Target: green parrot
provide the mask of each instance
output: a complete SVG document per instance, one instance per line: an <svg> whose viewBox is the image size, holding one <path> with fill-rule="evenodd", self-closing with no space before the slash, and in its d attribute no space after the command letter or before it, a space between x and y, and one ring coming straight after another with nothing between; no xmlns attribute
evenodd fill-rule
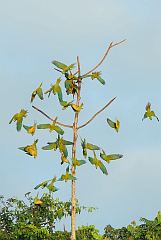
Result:
<svg viewBox="0 0 161 240"><path fill-rule="evenodd" d="M69 167L66 168L66 173L62 175L61 176L58 180L59 181L63 181L67 182L69 180L76 180L76 176L75 178L72 174L69 173Z"/></svg>
<svg viewBox="0 0 161 240"><path fill-rule="evenodd" d="M57 189L54 185L56 181L56 177L55 176L47 186L46 186L49 191L49 192L53 192L58 191L58 187Z"/></svg>
<svg viewBox="0 0 161 240"><path fill-rule="evenodd" d="M58 147L61 154L63 154L63 157L66 158L68 157L68 153L67 148L64 142L64 139L62 138L58 138Z"/></svg>
<svg viewBox="0 0 161 240"><path fill-rule="evenodd" d="M67 95L72 94L74 99L74 96L77 92L78 88L77 84L72 80L74 79L69 79L65 80L65 84L64 82L65 86Z"/></svg>
<svg viewBox="0 0 161 240"><path fill-rule="evenodd" d="M34 125L30 126L23 125L23 126L27 132L28 133L32 135L32 137L35 133L37 126L37 125L35 122Z"/></svg>
<svg viewBox="0 0 161 240"><path fill-rule="evenodd" d="M75 63L73 64L71 64L68 66L65 64L55 60L51 62L58 68L62 70L62 74L64 74L69 71L73 69L75 65Z"/></svg>
<svg viewBox="0 0 161 240"><path fill-rule="evenodd" d="M95 150L94 152L93 150L94 155L93 159L92 157L88 157L88 159L92 165L95 165L96 169L99 167L103 174L108 175L106 167L104 165L101 160L99 160L96 156Z"/></svg>
<svg viewBox="0 0 161 240"><path fill-rule="evenodd" d="M101 78L101 72L93 72L91 76L91 78L92 80L97 79L101 84L105 85L105 83L104 79Z"/></svg>
<svg viewBox="0 0 161 240"><path fill-rule="evenodd" d="M84 141L82 138L81 140L81 144L83 151L83 155L86 159L87 155L87 148L89 150L93 150L91 151L95 150L99 150L101 149L97 146L90 143L87 143L85 138Z"/></svg>
<svg viewBox="0 0 161 240"><path fill-rule="evenodd" d="M83 155L86 159L87 155L87 151L86 144L86 140L84 139L85 140L81 139L81 144L83 151Z"/></svg>
<svg viewBox="0 0 161 240"><path fill-rule="evenodd" d="M61 103L60 101L60 105L64 108L61 109L63 110L69 107L69 105L70 107L73 101L68 102L66 101L62 101Z"/></svg>
<svg viewBox="0 0 161 240"><path fill-rule="evenodd" d="M51 85L50 89L49 89L44 93L47 94L48 92L48 98L52 92L55 96L57 93L59 101L60 102L64 101L63 100L61 87L60 86L61 78L59 78L57 79L55 84Z"/></svg>
<svg viewBox="0 0 161 240"><path fill-rule="evenodd" d="M151 110L151 104L148 102L145 108L146 109L146 113L145 111L143 118L142 117L142 122L145 118L149 118L151 121L153 116L154 117L159 121L159 118L155 115L154 111Z"/></svg>
<svg viewBox="0 0 161 240"><path fill-rule="evenodd" d="M43 92L41 87L42 85L42 83L41 83L38 88L35 89L32 93L31 97L31 101L32 103L35 98L37 94L38 96L41 100L45 99L43 97Z"/></svg>
<svg viewBox="0 0 161 240"><path fill-rule="evenodd" d="M67 158L68 154L68 152L66 146L67 145L73 145L73 142L68 141L63 139L62 137L61 139L59 134L58 137L56 141L54 142L50 142L46 143L49 145L42 147L43 150L50 150L54 149L55 150L59 149L60 153L63 154L63 157Z"/></svg>
<svg viewBox="0 0 161 240"><path fill-rule="evenodd" d="M17 120L16 126L17 124L17 131L20 131L22 127L22 122L24 117L25 118L27 115L27 110L21 109L21 111L20 112L15 114L12 118L9 123L10 125L12 122L12 121L16 122Z"/></svg>
<svg viewBox="0 0 161 240"><path fill-rule="evenodd" d="M116 122L114 122L108 118L107 117L107 122L110 127L115 129L116 131L117 132L118 132L120 128L120 124L119 120L116 120Z"/></svg>
<svg viewBox="0 0 161 240"><path fill-rule="evenodd" d="M34 205L39 206L40 206L44 203L39 199L38 195L34 198Z"/></svg>
<svg viewBox="0 0 161 240"><path fill-rule="evenodd" d="M38 140L39 139L35 140L33 144L32 145L28 145L24 147L19 147L18 149L22 150L23 151L27 154L34 157L35 159L37 156L37 145L36 147Z"/></svg>
<svg viewBox="0 0 161 240"><path fill-rule="evenodd" d="M44 189L48 184L51 180L52 179L48 180L47 180L41 183L34 187L35 191L36 190L39 188L40 188Z"/></svg>
<svg viewBox="0 0 161 240"><path fill-rule="evenodd" d="M53 142L49 142L47 143L48 145L41 148L44 150L50 150L54 149L54 151L57 150L58 146L58 142L57 141Z"/></svg>
<svg viewBox="0 0 161 240"><path fill-rule="evenodd" d="M69 164L70 163L68 159L66 158L68 157L65 157L63 152L61 152L61 165L64 163L68 163Z"/></svg>
<svg viewBox="0 0 161 240"><path fill-rule="evenodd" d="M56 124L57 117L53 122L52 124L41 124L37 125L37 129L49 129L50 132L55 131L59 134L62 135L64 134L64 130L63 130L58 126Z"/></svg>
<svg viewBox="0 0 161 240"><path fill-rule="evenodd" d="M75 168L78 166L80 166L86 163L86 161L84 160L77 160L76 158L72 160L72 163Z"/></svg>
<svg viewBox="0 0 161 240"><path fill-rule="evenodd" d="M47 180L37 185L34 189L37 190L38 188L42 188L42 189L46 188L51 192L53 192L58 191L58 187L57 189L54 185L56 181L56 177L52 178L54 179Z"/></svg>
<svg viewBox="0 0 161 240"><path fill-rule="evenodd" d="M80 109L83 109L83 103L79 106L78 106L75 104L71 104L72 109L76 112L78 113L82 110Z"/></svg>
<svg viewBox="0 0 161 240"><path fill-rule="evenodd" d="M110 163L110 161L115 160L117 160L123 157L123 155L119 154L114 154L108 155L105 153L106 152L102 150L102 153L100 153L100 157L108 163Z"/></svg>

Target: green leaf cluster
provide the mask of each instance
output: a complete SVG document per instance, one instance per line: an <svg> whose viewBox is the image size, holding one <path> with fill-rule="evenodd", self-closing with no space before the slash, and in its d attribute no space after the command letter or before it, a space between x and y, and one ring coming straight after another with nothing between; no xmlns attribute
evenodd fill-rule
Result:
<svg viewBox="0 0 161 240"><path fill-rule="evenodd" d="M161 214L159 211L157 215L154 219L155 220L150 220L143 218L140 219L141 222L143 222L139 225L137 225L135 221L132 221L127 227L123 227L119 229L114 229L116 228L111 227L111 225L107 225L104 230L105 231L104 236L106 238L110 240L119 240L117 239L124 240L160 240L161 238Z"/></svg>
<svg viewBox="0 0 161 240"><path fill-rule="evenodd" d="M65 202L61 201L57 198L55 199L52 194L44 193L39 199L38 194L36 197L32 197L30 193L25 193L25 200L20 200L14 197L7 199L0 195L0 239L5 240L27 239L40 240L38 239L46 240L53 239L53 240L57 239L56 236L62 236L61 235L69 236L69 234L62 234L65 232L55 233L55 226L57 222L61 220L65 217L71 216L71 201L67 201ZM76 205L76 213L81 213L81 211L91 209L80 205L77 200ZM42 204L35 204L35 198L41 200ZM64 238L58 238L62 240Z"/></svg>

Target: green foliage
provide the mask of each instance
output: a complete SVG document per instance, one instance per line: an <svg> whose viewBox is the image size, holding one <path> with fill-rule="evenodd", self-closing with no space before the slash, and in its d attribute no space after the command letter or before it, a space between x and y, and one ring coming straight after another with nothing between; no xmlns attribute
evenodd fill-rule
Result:
<svg viewBox="0 0 161 240"><path fill-rule="evenodd" d="M99 234L99 230L96 229L94 225L89 225L91 226L84 226L78 227L78 230L76 232L76 240L90 240L88 239L93 240L103 240L102 236Z"/></svg>
<svg viewBox="0 0 161 240"><path fill-rule="evenodd" d="M1 207L0 212L0 229L9 232L15 231L15 228L26 224L28 227L28 224L34 225L35 227L40 228L46 228L49 232L53 232L53 230L55 226L56 221L60 220L64 217L70 216L71 212L71 201L63 202L58 199L54 199L51 194L46 194L48 193L43 194L41 198L35 197L35 198L30 196L29 192L25 197L25 201L16 199L17 198L13 198L7 199L5 202L3 197L1 197L0 202ZM80 208L77 203L77 212L80 212L82 208ZM39 200L41 200L41 204L37 204L34 199Z"/></svg>
<svg viewBox="0 0 161 240"><path fill-rule="evenodd" d="M55 231L52 235L52 236L51 240L70 240L70 237L71 233L66 231Z"/></svg>
<svg viewBox="0 0 161 240"><path fill-rule="evenodd" d="M82 226L78 227L78 230L76 232L76 240L103 240L103 238L99 233L99 232L95 227L94 225L89 225L91 226ZM70 233L66 231L62 232L63 231L56 231L53 235L53 239L56 240L70 240Z"/></svg>
<svg viewBox="0 0 161 240"><path fill-rule="evenodd" d="M19 200L16 198L10 198L5 200L3 196L0 196L0 239L5 240L50 240L54 240L58 239L65 240L69 239L70 233L66 231L62 232L63 231L55 231L55 226L56 222L61 220L64 217L71 216L71 201L63 202L58 199L54 199L51 194L43 194L41 198L37 197L39 196L33 197L29 194L31 193L26 193L25 200ZM77 200L76 207L76 213L80 214L82 210L88 210L86 211L91 212L96 209L92 207L79 206L78 202ZM42 202L38 204L37 201L41 201ZM79 233L80 236L80 230Z"/></svg>
<svg viewBox="0 0 161 240"><path fill-rule="evenodd" d="M160 240L161 238L161 214L159 211L157 215L154 219L155 220L148 220L144 218L141 218L140 221L144 224L136 225L135 221L134 221L126 227L124 227L120 229L115 229L109 225L103 230L105 230L104 237L105 237L110 240L153 240Z"/></svg>

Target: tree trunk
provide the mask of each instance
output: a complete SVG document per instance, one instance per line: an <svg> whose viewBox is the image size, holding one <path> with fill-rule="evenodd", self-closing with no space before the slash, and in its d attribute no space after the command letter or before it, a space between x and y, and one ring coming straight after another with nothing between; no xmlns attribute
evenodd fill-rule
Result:
<svg viewBox="0 0 161 240"><path fill-rule="evenodd" d="M72 204L71 215L71 240L76 240L76 181L74 180L72 180L72 196L71 200ZM76 111L73 126L73 141L72 154L72 158L75 159L76 157L76 147L77 143L78 119L79 113L77 112ZM80 104L80 99L81 83L81 79L79 79L80 75L80 68L79 59L77 56L78 70L78 85L77 98L76 105L79 106ZM75 167L72 165L71 171L73 176L75 177L76 176Z"/></svg>

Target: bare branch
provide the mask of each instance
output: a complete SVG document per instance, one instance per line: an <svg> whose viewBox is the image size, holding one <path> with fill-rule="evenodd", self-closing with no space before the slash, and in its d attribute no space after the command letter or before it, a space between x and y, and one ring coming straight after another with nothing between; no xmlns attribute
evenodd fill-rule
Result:
<svg viewBox="0 0 161 240"><path fill-rule="evenodd" d="M77 56L77 60L78 72L78 77L80 77L80 63L79 56Z"/></svg>
<svg viewBox="0 0 161 240"><path fill-rule="evenodd" d="M116 46L126 41L126 39L122 40L119 42L114 43L116 44L112 44L112 47Z"/></svg>
<svg viewBox="0 0 161 240"><path fill-rule="evenodd" d="M84 77L89 74L96 70L103 62L108 54L111 48L120 44L124 42L125 41L127 40L125 39L121 41L114 44L113 43L113 42L110 43L108 48L100 62L92 69L83 75L82 77Z"/></svg>
<svg viewBox="0 0 161 240"><path fill-rule="evenodd" d="M55 119L54 119L50 117L44 112L38 108L34 106L32 106L33 108L42 114L47 118L53 122ZM56 124L60 125L64 127L73 128L73 126L64 124L58 121L56 121Z"/></svg>
<svg viewBox="0 0 161 240"><path fill-rule="evenodd" d="M92 118L91 118L85 123L77 128L78 129L82 128L86 126L88 124L99 114L109 106L116 98L115 96L114 98L109 101L105 106L93 115Z"/></svg>

